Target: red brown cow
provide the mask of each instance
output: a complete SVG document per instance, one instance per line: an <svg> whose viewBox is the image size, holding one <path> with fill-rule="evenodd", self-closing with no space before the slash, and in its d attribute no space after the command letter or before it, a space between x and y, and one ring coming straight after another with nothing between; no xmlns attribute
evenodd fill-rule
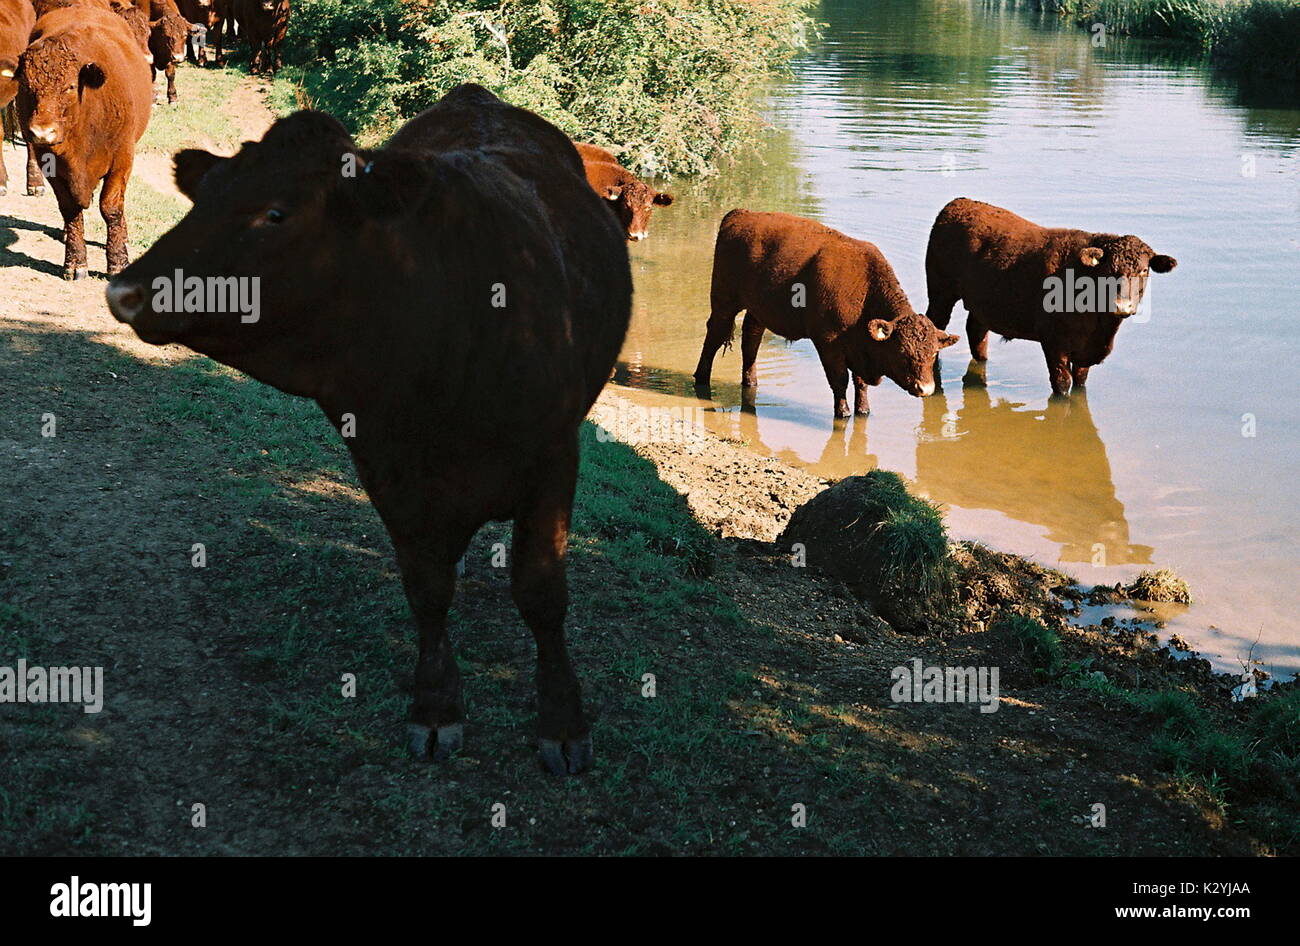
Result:
<svg viewBox="0 0 1300 946"><path fill-rule="evenodd" d="M707 388L717 350L732 341L736 314L746 311L742 327L743 387L756 386L756 358L764 332L769 330L789 340L812 338L833 394L835 417L849 417L846 393L850 373L855 385L855 413L868 414L867 385L877 385L887 376L911 395L924 397L935 391L934 367L938 351L958 341L957 336L942 333L912 309L888 261L874 244L852 238L814 221L782 213L767 213L736 209L724 216L716 240L711 289L711 312L694 382Z"/></svg>
<svg viewBox="0 0 1300 946"><path fill-rule="evenodd" d="M1157 253L1137 236L1042 227L1000 207L960 197L944 206L931 229L926 259L930 319L939 329L947 328L954 305L961 299L967 310L967 334L973 359L986 362L988 332L996 332L1005 338L1035 340L1042 345L1054 394L1063 395L1086 381L1090 368L1102 362L1112 350L1119 326L1139 309L1149 272L1167 273L1177 265L1175 258Z"/></svg>
<svg viewBox="0 0 1300 946"><path fill-rule="evenodd" d="M31 0L0 0L0 111L3 115L3 132L0 136L0 195L7 194L8 178L3 159L3 142L16 128L12 106L18 91L17 76L20 56L27 46L36 18ZM28 141L26 190L28 195L38 195L44 193L44 183L34 151Z"/></svg>
<svg viewBox="0 0 1300 946"><path fill-rule="evenodd" d="M671 205L674 199L671 194L657 191L619 164L612 153L595 145L575 143L583 162L589 184L598 195L609 202L609 206L623 227L629 240L640 241L648 236L648 223L654 207Z"/></svg>
<svg viewBox="0 0 1300 946"><path fill-rule="evenodd" d="M231 0L178 0L177 5L182 16L191 24L191 43L186 56L198 65L207 65L207 49L210 41L215 40L215 62L219 67L225 63L223 44L225 30L228 24L232 38L234 34L234 23L230 15Z"/></svg>
<svg viewBox="0 0 1300 946"><path fill-rule="evenodd" d="M173 0L136 0L140 5L147 2L149 22L148 50L151 57L151 73L154 79L160 70L166 77L166 95L168 103L175 103L178 97L175 84L175 77L178 64L185 60L189 34L190 23L182 16Z"/></svg>
<svg viewBox="0 0 1300 946"><path fill-rule="evenodd" d="M250 71L254 73L265 71L273 73L282 65L280 47L285 36L290 15L290 0L231 0L231 16L238 22L241 35L248 39L250 54Z"/></svg>
<svg viewBox="0 0 1300 946"><path fill-rule="evenodd" d="M303 111L277 121L260 143L248 143L231 159L189 149L176 154L176 184L196 201L193 210L108 286L113 314L154 345L177 341L290 393L312 397L345 436L364 487L392 537L419 637L410 743L417 756L444 759L462 743L461 681L446 626L458 562L475 532L488 520L514 520L511 592L537 643L540 758L549 772L579 772L591 762L590 732L564 640L566 539L577 471L579 425L611 372L629 322L631 279L625 243L615 222L583 181L581 162L564 134L530 112L508 106L479 86L463 85L405 125L381 150L361 150L332 116ZM156 295L180 269L186 280L260 279L260 317L230 311L168 312ZM482 397L483 378L510 376L509 398Z"/></svg>
<svg viewBox="0 0 1300 946"><path fill-rule="evenodd" d="M65 223L65 278L78 279L88 275L82 216L101 180L100 209L107 226L107 271L111 275L123 269L128 261L124 198L134 159L134 147L146 129L151 107L151 81L148 68L126 22L117 14L95 7L56 9L37 20L30 45L21 58L17 105L25 136L32 142L41 163L52 162L54 174L48 176Z"/></svg>

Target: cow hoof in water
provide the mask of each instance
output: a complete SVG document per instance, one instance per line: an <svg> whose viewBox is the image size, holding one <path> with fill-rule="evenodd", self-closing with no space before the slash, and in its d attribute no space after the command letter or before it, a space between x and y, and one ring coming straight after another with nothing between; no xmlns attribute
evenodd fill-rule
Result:
<svg viewBox="0 0 1300 946"><path fill-rule="evenodd" d="M585 771L590 767L593 757L592 737L588 735L577 739L563 741L544 738L539 738L539 760L543 769L552 775L577 774Z"/></svg>
<svg viewBox="0 0 1300 946"><path fill-rule="evenodd" d="M431 740L432 731L429 727L417 724L408 724L408 750L414 758L423 761L444 762L463 747L463 723L457 723L437 728L435 739Z"/></svg>

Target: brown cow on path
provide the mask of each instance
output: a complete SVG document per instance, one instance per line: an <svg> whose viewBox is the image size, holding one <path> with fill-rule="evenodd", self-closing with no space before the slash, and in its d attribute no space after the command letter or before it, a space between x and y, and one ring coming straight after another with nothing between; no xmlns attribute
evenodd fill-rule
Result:
<svg viewBox="0 0 1300 946"><path fill-rule="evenodd" d="M583 181L581 162L564 134L530 112L508 106L479 86L462 85L403 127L381 150L362 151L332 116L302 111L276 122L260 143L248 143L231 159L189 149L176 154L176 184L196 201L192 211L108 286L111 311L148 343L180 342L289 393L313 397L346 439L363 485L391 535L420 638L411 721L411 749L440 761L462 744L461 682L446 626L458 562L475 532L488 520L514 520L511 592L537 642L540 758L550 772L581 772L591 761L590 732L563 636L567 601L564 556L578 463L578 427L609 375L629 324L631 280L625 242L615 222ZM180 269L186 280L260 279L260 314L160 311L157 291ZM483 397L482 378L511 376L510 398Z"/></svg>
<svg viewBox="0 0 1300 946"><path fill-rule="evenodd" d="M231 0L178 0L178 8L182 16L191 24L191 44L187 51L187 59L201 66L207 64L207 48L211 39L215 38L215 64L220 66L225 64L223 45L225 27L229 25L231 37L234 37L234 23L230 15Z"/></svg>
<svg viewBox="0 0 1300 946"><path fill-rule="evenodd" d="M932 227L926 257L929 319L940 329L947 328L954 305L961 299L967 310L967 334L973 359L986 362L988 333L992 330L1005 338L1035 340L1042 345L1054 394L1063 395L1086 381L1090 367L1101 363L1111 351L1119 326L1139 309L1149 272L1167 273L1177 265L1175 258L1157 253L1137 236L1042 227L1000 207L960 197L944 206Z"/></svg>
<svg viewBox="0 0 1300 946"><path fill-rule="evenodd" d="M189 22L182 16L173 0L147 0L150 32L147 46L151 59L151 74L154 80L160 70L166 77L166 95L168 103L175 103L178 97L175 85L175 77L178 64L184 61L189 37ZM146 0L137 0L138 4Z"/></svg>
<svg viewBox="0 0 1300 946"><path fill-rule="evenodd" d="M671 194L659 192L616 162L610 152L593 145L575 143L583 162L587 180L596 194L604 199L624 229L628 240L639 241L646 238L650 216L655 206L669 206L675 201Z"/></svg>
<svg viewBox="0 0 1300 946"><path fill-rule="evenodd" d="M124 268L128 260L124 198L133 163L135 145L146 129L151 109L151 81L148 68L126 22L115 13L90 6L55 10L37 20L31 44L22 56L17 104L25 136L32 142L42 164L52 156L54 174L49 178L65 223L64 278L79 279L88 275L82 213L89 205L101 180L100 209L107 226L107 272L111 275Z"/></svg>
<svg viewBox="0 0 1300 946"><path fill-rule="evenodd" d="M248 39L250 54L250 72L255 73L266 71L273 74L281 65L280 47L285 36L290 15L290 0L231 0L231 17L238 22L240 33Z"/></svg>
<svg viewBox="0 0 1300 946"><path fill-rule="evenodd" d="M0 136L0 196L7 194L8 178L3 159L3 140L16 130L15 114L11 107L18 92L17 74L20 56L27 46L36 18L31 0L0 0L0 111L3 115L3 132ZM44 184L34 150L28 141L26 193L31 196L44 194Z"/></svg>
<svg viewBox="0 0 1300 946"><path fill-rule="evenodd" d="M783 213L769 213L735 209L723 217L716 241L711 290L711 313L695 377L696 386L707 388L717 350L732 340L736 315L745 309L742 331L743 387L756 386L756 358L763 335L767 329L789 340L812 338L834 397L834 413L837 418L849 417L846 393L850 373L855 383L855 413L868 414L866 385L878 385L885 375L914 397L932 394L936 385L933 371L938 351L959 339L936 330L926 318L913 311L889 263L877 247L810 220Z"/></svg>

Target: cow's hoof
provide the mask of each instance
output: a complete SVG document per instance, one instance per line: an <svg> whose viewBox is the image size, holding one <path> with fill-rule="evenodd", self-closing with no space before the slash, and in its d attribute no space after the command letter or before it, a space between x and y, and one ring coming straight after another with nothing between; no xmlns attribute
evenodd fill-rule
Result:
<svg viewBox="0 0 1300 946"><path fill-rule="evenodd" d="M576 774L586 771L591 765L593 757L592 737L588 735L576 739L563 741L544 738L539 738L539 760L544 772L555 775Z"/></svg>
<svg viewBox="0 0 1300 946"><path fill-rule="evenodd" d="M64 274L64 279L70 281L79 281L83 279L87 279L89 275L87 267L80 267L73 269L65 269Z"/></svg>
<svg viewBox="0 0 1300 946"><path fill-rule="evenodd" d="M26 191L27 195L37 197L44 196L46 189L44 186L32 187L29 186Z"/></svg>
<svg viewBox="0 0 1300 946"><path fill-rule="evenodd" d="M857 417L865 417L869 416L869 409L855 409L854 414Z"/></svg>
<svg viewBox="0 0 1300 946"><path fill-rule="evenodd" d="M436 728L436 738L430 739L433 732L429 727L417 724L408 724L408 750L413 757L422 761L444 762L463 747L463 723L456 723Z"/></svg>

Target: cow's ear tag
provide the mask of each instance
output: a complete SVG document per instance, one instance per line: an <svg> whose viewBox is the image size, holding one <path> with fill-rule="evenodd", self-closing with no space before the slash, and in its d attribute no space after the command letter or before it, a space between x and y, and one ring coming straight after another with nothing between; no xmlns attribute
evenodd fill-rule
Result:
<svg viewBox="0 0 1300 946"><path fill-rule="evenodd" d="M365 165L363 172L365 174L370 174L374 167L374 161L372 160Z"/></svg>

